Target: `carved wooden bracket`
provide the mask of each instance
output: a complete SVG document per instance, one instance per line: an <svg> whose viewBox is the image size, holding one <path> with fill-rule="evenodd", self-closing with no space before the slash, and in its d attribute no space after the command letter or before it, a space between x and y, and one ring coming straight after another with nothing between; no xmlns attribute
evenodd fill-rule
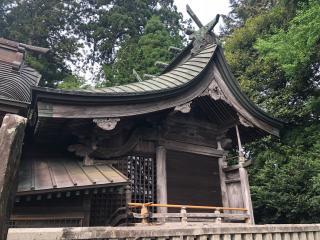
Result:
<svg viewBox="0 0 320 240"><path fill-rule="evenodd" d="M120 146L116 147L112 147L100 146L90 153L90 157L102 159L107 159L113 157L118 157L124 155L130 151L137 145L141 138L140 135L141 137L140 129L136 128L137 129L133 130L129 137L127 138L128 140Z"/></svg>
<svg viewBox="0 0 320 240"><path fill-rule="evenodd" d="M230 101L225 95L219 86L215 79L213 79L207 88L201 95L202 96L209 96L214 100L222 100L229 105L232 106L231 102Z"/></svg>
<svg viewBox="0 0 320 240"><path fill-rule="evenodd" d="M114 129L119 121L120 121L120 118L101 118L97 119L93 119L93 122L97 124L97 126L104 130L105 130L109 131Z"/></svg>
<svg viewBox="0 0 320 240"><path fill-rule="evenodd" d="M212 81L208 88L208 93L211 98L215 100L219 100L222 99L226 101L226 99L222 91L218 85L216 81Z"/></svg>
<svg viewBox="0 0 320 240"><path fill-rule="evenodd" d="M180 111L182 113L189 113L191 110L191 103L193 102L189 102L182 105L176 106L174 110L176 111Z"/></svg>
<svg viewBox="0 0 320 240"><path fill-rule="evenodd" d="M68 149L69 152L73 152L78 156L83 157L83 164L86 165L92 165L93 163L93 159L88 155L91 153L96 149L96 145L94 144L90 146L87 146L83 144L74 144L69 146Z"/></svg>

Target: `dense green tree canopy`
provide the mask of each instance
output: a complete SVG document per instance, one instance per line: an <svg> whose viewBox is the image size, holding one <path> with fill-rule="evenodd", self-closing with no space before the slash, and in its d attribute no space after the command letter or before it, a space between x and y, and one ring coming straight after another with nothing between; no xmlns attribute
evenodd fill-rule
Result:
<svg viewBox="0 0 320 240"><path fill-rule="evenodd" d="M130 45L139 41L139 37L144 33L147 21L153 16L158 16L172 38L179 38L182 17L178 12L172 0L134 0L130 1L122 0L108 0L86 1L72 0L68 1L56 0L1 0L0 5L0 36L17 41L50 48L50 52L44 56L29 55L28 62L42 73L43 77L41 85L53 87L61 86L60 81L70 81L72 73L69 66L77 66L76 70L87 70L95 64L112 64L117 58L117 52L121 46ZM93 76L100 80L98 72L92 72ZM79 79L76 75L74 79Z"/></svg>
<svg viewBox="0 0 320 240"><path fill-rule="evenodd" d="M251 99L273 115L288 121L287 127L283 130L281 139L268 137L246 146L247 150L254 161L254 165L250 170L250 180L256 220L259 223L293 223L320 222L320 201L319 194L320 172L319 137L320 132L319 117L320 108L319 95L319 65L320 61L319 54L320 39L319 18L319 11L320 3L316 1L275 1L266 12L263 8L251 16L241 15L236 15L241 20L238 28L230 27L232 34L225 38L225 48L228 61L243 90L249 95ZM251 1L247 7L256 6L255 1ZM241 0L242 5L246 10L246 2Z"/></svg>
<svg viewBox="0 0 320 240"><path fill-rule="evenodd" d="M118 52L116 61L112 64L105 64L104 69L107 81L103 85L111 86L109 85L117 85L132 82L136 82L137 80L132 73L133 69L137 71L142 79L144 74L158 74L162 70L155 66L155 62L158 61L167 62L174 56L167 50L171 46L180 47L182 43L180 35L175 36L171 36L169 31L157 16L153 16L147 23L143 35L138 40L132 39L124 43Z"/></svg>
<svg viewBox="0 0 320 240"><path fill-rule="evenodd" d="M49 53L43 56L33 55L29 54L28 59L29 63L39 70L43 76L43 81L41 84L54 87L56 82L60 81L69 76L71 72L66 65L64 61L72 61L72 57L77 57L77 50L80 45L77 38L72 35L76 25L76 14L77 8L76 4L70 5L61 0L54 0L50 1L40 0L31 0L23 1L5 0L0 3L0 12L2 11L0 18L0 34L2 37L29 44L43 47L47 47L51 49ZM71 34L66 34L67 31Z"/></svg>

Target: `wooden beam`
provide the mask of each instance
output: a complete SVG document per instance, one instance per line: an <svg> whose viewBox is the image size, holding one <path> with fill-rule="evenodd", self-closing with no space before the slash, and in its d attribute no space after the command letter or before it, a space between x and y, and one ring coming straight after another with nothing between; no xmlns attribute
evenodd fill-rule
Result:
<svg viewBox="0 0 320 240"><path fill-rule="evenodd" d="M250 219L248 219L248 222L252 224L254 224L254 219L252 203L251 198L250 189L247 171L244 166L245 166L245 161L244 154L241 143L240 134L237 124L236 127L235 125L238 142L239 152L239 166L240 164L239 173L242 193L244 206L248 209L248 213L250 214Z"/></svg>
<svg viewBox="0 0 320 240"><path fill-rule="evenodd" d="M157 184L157 203L162 204L167 204L167 184L166 165L166 148L163 146L158 146L156 149L156 160ZM160 213L165 213L167 212L167 208L165 207L158 207L157 212Z"/></svg>
<svg viewBox="0 0 320 240"><path fill-rule="evenodd" d="M239 132L238 125L235 125L236 132L238 144L239 157L240 156L244 155L243 154L243 150L241 142L240 134Z"/></svg>
<svg viewBox="0 0 320 240"><path fill-rule="evenodd" d="M166 149L170 150L186 152L203 155L218 157L222 157L223 156L225 152L223 150L219 149L215 149L211 147L204 146L186 143L173 141L171 140L166 140L164 144Z"/></svg>
<svg viewBox="0 0 320 240"><path fill-rule="evenodd" d="M138 73L134 68L133 70L133 74L138 81L138 82L142 82L143 80L142 79Z"/></svg>
<svg viewBox="0 0 320 240"><path fill-rule="evenodd" d="M193 20L197 25L200 29L201 27L202 29L203 25L199 19L196 15L192 10L190 6L187 4L186 7L187 12Z"/></svg>
<svg viewBox="0 0 320 240"><path fill-rule="evenodd" d="M223 170L224 172L228 172L238 170L241 166L238 164L230 166L228 166L224 167ZM250 160L246 160L243 164L242 166L245 167L247 167L251 165L252 163L252 161Z"/></svg>
<svg viewBox="0 0 320 240"><path fill-rule="evenodd" d="M183 49L179 48L173 46L170 46L168 50L173 53L179 53L183 51L181 50Z"/></svg>
<svg viewBox="0 0 320 240"><path fill-rule="evenodd" d="M168 63L165 63L160 61L156 61L155 63L155 67L156 66L160 68L166 68L168 65Z"/></svg>
<svg viewBox="0 0 320 240"><path fill-rule="evenodd" d="M248 214L250 215L250 219L248 219L248 222L252 224L254 224L254 219L252 203L251 198L249 183L247 171L244 167L240 167L239 170L240 179L241 183L241 187L243 199L244 205L248 210ZM240 165L242 164L241 162Z"/></svg>
<svg viewBox="0 0 320 240"><path fill-rule="evenodd" d="M218 159L219 171L220 182L221 194L222 201L223 207L229 207L228 193L226 183L226 174L223 170L227 165L226 158L227 157L223 156ZM223 149L219 140L218 142L218 150L222 150L223 152Z"/></svg>

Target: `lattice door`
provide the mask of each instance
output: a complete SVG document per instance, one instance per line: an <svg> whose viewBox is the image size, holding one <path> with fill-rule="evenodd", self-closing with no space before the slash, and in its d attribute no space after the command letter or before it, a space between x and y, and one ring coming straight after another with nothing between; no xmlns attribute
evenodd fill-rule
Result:
<svg viewBox="0 0 320 240"><path fill-rule="evenodd" d="M118 161L115 165L120 171L128 177L131 182L132 202L136 202L143 203L151 202L156 203L156 166L155 159L152 155L138 154L133 154L129 156L128 155L127 159Z"/></svg>

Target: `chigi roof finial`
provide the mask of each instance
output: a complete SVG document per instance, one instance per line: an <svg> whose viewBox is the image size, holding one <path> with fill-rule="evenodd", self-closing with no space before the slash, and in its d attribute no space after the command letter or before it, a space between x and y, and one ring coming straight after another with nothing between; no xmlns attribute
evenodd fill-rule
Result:
<svg viewBox="0 0 320 240"><path fill-rule="evenodd" d="M190 16L197 25L200 28L196 31L191 29L187 29L186 34L189 35L191 40L193 40L193 45L192 54L195 54L199 52L208 44L216 43L216 37L214 33L212 31L213 29L219 21L220 16L218 13L216 16L212 21L205 25L204 26L196 15L192 10L188 4L187 7L187 11Z"/></svg>

